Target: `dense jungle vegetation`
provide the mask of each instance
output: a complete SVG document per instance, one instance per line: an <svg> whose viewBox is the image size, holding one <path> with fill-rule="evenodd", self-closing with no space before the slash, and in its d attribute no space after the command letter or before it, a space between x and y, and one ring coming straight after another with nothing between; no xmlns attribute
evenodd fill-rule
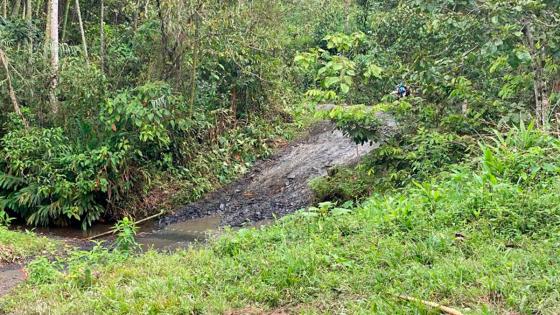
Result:
<svg viewBox="0 0 560 315"><path fill-rule="evenodd" d="M4 0L0 26L0 138L0 225L8 225L15 217L33 225L77 225L86 228L100 220L120 219L115 247L96 245L92 251L74 251L52 260L55 242L0 227L0 252L0 262L50 252L28 264L29 280L0 302L0 313L214 314L353 313L366 314L560 314L560 197L557 192L560 184L560 2L553 0L390 0L354 0L112 1ZM328 119L356 143L376 143L380 146L355 166L339 167L310 183L319 203L262 227L229 231L206 244L170 253L138 250L134 239L135 227L129 216L138 218L159 210L155 205L172 207L195 199L242 174L257 159L270 153L277 138L289 138L316 119ZM394 91L401 82L411 93L401 98ZM397 124L388 129L387 117Z"/></svg>

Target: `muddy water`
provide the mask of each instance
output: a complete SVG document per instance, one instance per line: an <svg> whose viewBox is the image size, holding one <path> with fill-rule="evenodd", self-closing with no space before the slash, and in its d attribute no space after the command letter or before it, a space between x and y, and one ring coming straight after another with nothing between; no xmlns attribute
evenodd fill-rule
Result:
<svg viewBox="0 0 560 315"><path fill-rule="evenodd" d="M220 233L220 223L222 218L219 216L209 216L203 218L186 221L171 225L161 228L154 222L141 226L137 236L137 240L144 250L152 249L160 251L172 251L176 249L185 248L192 244L205 241L210 237ZM106 224L98 224L87 231L83 231L77 228L45 228L33 229L36 233L53 238L62 240L69 245L74 245L86 249L90 247L92 243L85 240L87 238L111 230L114 226ZM0 297L7 294L19 284L27 278L24 267L17 264L5 265L0 265Z"/></svg>
<svg viewBox="0 0 560 315"><path fill-rule="evenodd" d="M149 222L139 226L137 240L144 249L152 249L164 251L187 247L190 243L203 241L220 232L220 227L221 217L215 215L181 222L161 228L156 222ZM107 232L114 228L114 225L100 223L96 224L86 231L76 228L38 228L32 229L35 233L55 239L60 239L70 244L74 244L80 247L87 248L88 243L87 238ZM104 241L113 237L109 237L99 239Z"/></svg>
<svg viewBox="0 0 560 315"><path fill-rule="evenodd" d="M106 232L112 229L114 225L102 223L97 223L87 230L83 230L77 227L53 227L45 228L41 227L35 228L24 226L17 228L21 230L27 229L36 233L42 235L55 239L70 240L78 240L83 239Z"/></svg>
<svg viewBox="0 0 560 315"><path fill-rule="evenodd" d="M152 230L145 226L138 235L137 241L141 244L144 249L168 250L172 250L180 248L184 248L193 243L203 241L216 234L220 233L220 223L222 218L219 216L210 216L186 221L167 226L162 229L154 229L156 225L151 225Z"/></svg>

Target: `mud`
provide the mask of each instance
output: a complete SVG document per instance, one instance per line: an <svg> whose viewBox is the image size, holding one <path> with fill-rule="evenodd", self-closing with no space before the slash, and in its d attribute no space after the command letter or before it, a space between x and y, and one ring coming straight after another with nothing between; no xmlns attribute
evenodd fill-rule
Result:
<svg viewBox="0 0 560 315"><path fill-rule="evenodd" d="M159 225L165 227L162 232L177 223L204 217L220 215L220 225L237 227L290 214L311 204L314 200L314 195L308 185L309 181L316 177L326 175L329 169L336 166L352 164L358 162L360 158L378 146L376 145L357 145L337 130L331 122L320 122L312 127L307 135L291 143L267 159L259 162L241 179L224 188L209 194L201 200L191 204L160 220Z"/></svg>
<svg viewBox="0 0 560 315"><path fill-rule="evenodd" d="M0 265L0 297L7 294L20 283L25 280L27 276L22 266L15 264L5 265L4 266Z"/></svg>

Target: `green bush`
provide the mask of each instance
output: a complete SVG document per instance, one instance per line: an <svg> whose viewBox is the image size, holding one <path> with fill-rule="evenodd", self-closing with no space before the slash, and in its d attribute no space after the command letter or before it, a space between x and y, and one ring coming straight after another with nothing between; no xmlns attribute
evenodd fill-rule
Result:
<svg viewBox="0 0 560 315"><path fill-rule="evenodd" d="M14 214L24 218L32 225L61 225L80 224L84 229L103 216L121 217L121 210L135 197L145 193L144 188L152 175L162 171L172 173L179 179L188 181L193 185L183 194L191 194L188 200L200 196L217 184L225 183L235 176L245 171L258 155L270 152L266 143L269 138L282 135L282 129L275 128L263 119L255 118L253 124L241 124L233 129L228 125L230 113L226 111L217 111L206 114L194 114L191 118L186 103L181 97L175 96L169 86L156 81L134 89L125 90L103 103L95 120L88 120L86 116L77 124L85 129L76 133L75 125L70 126L70 131L60 128L14 127L0 139L0 211Z"/></svg>
<svg viewBox="0 0 560 315"><path fill-rule="evenodd" d="M23 129L10 132L1 139L2 147L0 154L0 209L9 210L25 218L32 225L46 225L50 223L67 224L73 221L80 221L84 227L99 219L103 212L104 201L102 196L112 188L108 174L120 166L122 154L110 152L106 146L98 149L84 152L76 152L70 140L64 134L61 128L47 129L32 128L28 130Z"/></svg>

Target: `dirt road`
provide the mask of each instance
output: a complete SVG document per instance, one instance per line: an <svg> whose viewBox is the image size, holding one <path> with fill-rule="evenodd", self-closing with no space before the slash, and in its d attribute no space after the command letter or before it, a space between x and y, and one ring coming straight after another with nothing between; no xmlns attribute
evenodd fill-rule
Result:
<svg viewBox="0 0 560 315"><path fill-rule="evenodd" d="M333 124L329 122L321 122L312 127L306 136L291 143L266 160L260 161L243 178L224 188L209 194L201 200L191 204L160 220L160 225L167 225L208 216L220 215L221 219L220 225L238 226L282 216L293 212L310 205L313 201L313 194L308 186L308 182L315 177L325 175L328 169L335 166L355 163L364 155L373 150L377 146L363 145L357 145L334 128Z"/></svg>

